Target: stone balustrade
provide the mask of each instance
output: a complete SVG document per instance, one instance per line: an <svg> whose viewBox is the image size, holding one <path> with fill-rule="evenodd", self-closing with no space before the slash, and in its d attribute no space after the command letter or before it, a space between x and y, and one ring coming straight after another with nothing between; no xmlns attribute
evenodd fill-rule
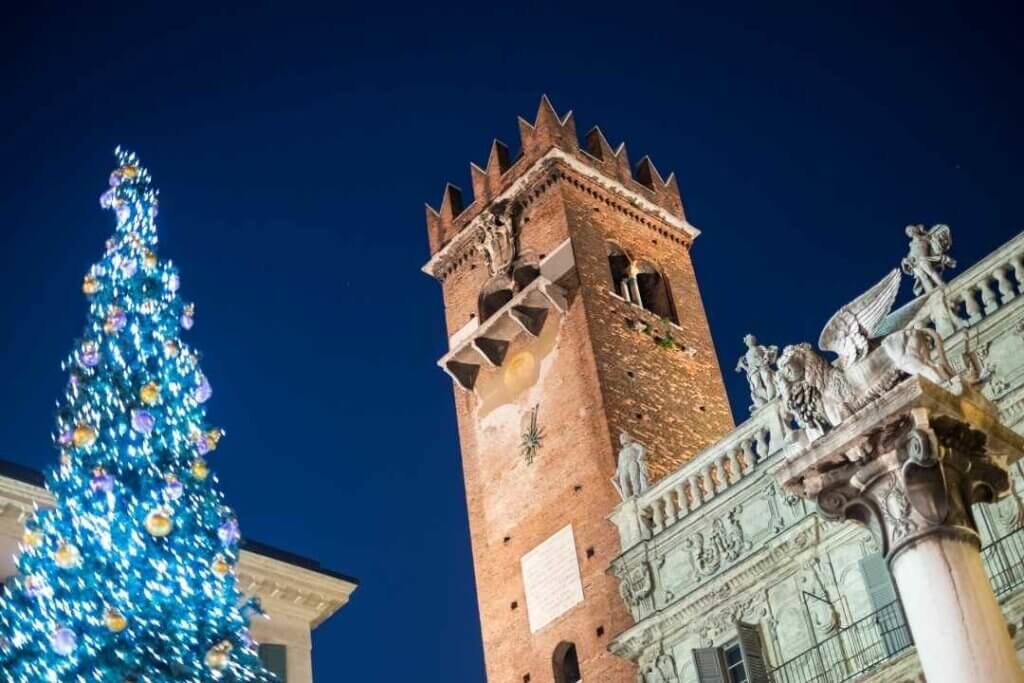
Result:
<svg viewBox="0 0 1024 683"><path fill-rule="evenodd" d="M620 527L625 550L627 537L634 543L642 539L649 539L701 508L759 468L774 454L780 451L786 427L781 419L777 401L766 405L725 437L702 451L672 474L668 475L635 499L620 507L613 519Z"/></svg>
<svg viewBox="0 0 1024 683"><path fill-rule="evenodd" d="M916 318L932 322L944 336L951 336L959 328L972 327L991 316L1018 296L1024 295L1024 231L950 282L946 287L946 300L954 316L959 319L956 328L945 328L933 310L923 310Z"/></svg>

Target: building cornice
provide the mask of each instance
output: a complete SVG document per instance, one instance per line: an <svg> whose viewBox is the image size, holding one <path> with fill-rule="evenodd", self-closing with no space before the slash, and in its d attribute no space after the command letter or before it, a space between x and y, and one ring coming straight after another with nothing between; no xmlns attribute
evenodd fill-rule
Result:
<svg viewBox="0 0 1024 683"><path fill-rule="evenodd" d="M346 604L357 587L357 581L322 572L242 548L237 573L240 588L246 592L258 596L269 614L303 620L313 630ZM52 507L55 501L51 493L44 488L9 477L0 476L0 532L18 533L24 519L37 507Z"/></svg>

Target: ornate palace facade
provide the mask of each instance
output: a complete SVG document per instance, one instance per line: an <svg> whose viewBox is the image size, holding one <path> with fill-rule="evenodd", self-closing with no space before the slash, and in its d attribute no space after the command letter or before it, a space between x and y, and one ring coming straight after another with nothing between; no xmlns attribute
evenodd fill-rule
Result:
<svg viewBox="0 0 1024 683"><path fill-rule="evenodd" d="M999 482L1022 443L1008 428L1024 430L1024 234L946 283L950 229L909 227L910 250L902 265L920 297L891 313L902 277L896 269L828 322L818 346L839 356L831 365L806 344L779 351L750 337L740 367L750 378L753 408L749 420L734 426L689 256L698 231L687 221L674 176L663 179L648 158L631 168L624 144L613 150L596 127L579 144L572 115L559 116L545 98L533 123L520 119L523 152L516 159L496 140L485 168L471 166L474 200L465 206L459 189L448 186L439 210L426 211L432 258L423 269L442 283L450 348L438 363L454 380L488 679L505 682L796 683L915 679L920 669L907 617L887 564L911 542L933 532L916 485L939 487L940 509L950 495L965 508L956 530L970 544L980 535L986 568L1011 630L1024 618L1024 539L1020 465L1010 464L1012 488ZM924 474L888 473L896 488L868 504L839 494L839 473L907 460L884 441L890 433L904 440L912 414L918 432L938 440L939 457L926 448L909 456ZM964 455L945 436L950 423L989 444ZM859 428L837 457L822 452ZM1002 499L969 515L971 501ZM949 463L978 462L957 475ZM993 481L977 478L990 463ZM965 484L945 491L949 476Z"/></svg>
<svg viewBox="0 0 1024 683"><path fill-rule="evenodd" d="M920 668L897 594L887 572L876 535L850 522L823 520L811 503L783 490L774 474L784 460L787 427L781 397L772 397L736 429L636 497L623 502L612 517L620 531L623 553L612 563L612 572L622 577L635 625L618 635L610 649L646 669L664 653L672 658L676 678L651 676L646 680L692 683L722 679L697 673L694 652L739 650L741 624L756 625L760 650L773 683L915 680ZM998 406L1003 423L1024 433L1024 237L1022 233L942 287L957 316L954 328L945 328L945 351L954 370L981 379L983 393ZM1011 467L1012 494L995 505L974 507L986 567L1011 627L1020 626L1024 615L1024 477L1019 463ZM916 307L921 299L894 313L930 322L930 311ZM1024 638L1016 638L1017 649L1024 649Z"/></svg>

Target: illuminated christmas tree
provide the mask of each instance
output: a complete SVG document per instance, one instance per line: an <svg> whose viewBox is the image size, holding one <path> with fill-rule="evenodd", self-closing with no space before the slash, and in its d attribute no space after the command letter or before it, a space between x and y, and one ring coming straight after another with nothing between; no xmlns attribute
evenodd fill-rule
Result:
<svg viewBox="0 0 1024 683"><path fill-rule="evenodd" d="M10 582L0 603L0 669L4 683L139 683L277 680L262 668L248 632L248 621L259 605L243 600L234 573L239 554L239 525L215 485L206 461L223 434L206 423L204 406L212 392L198 364L198 355L179 337L194 324L194 307L179 298L179 276L173 264L157 257L157 192L134 154L117 149L118 163L100 205L117 213L117 227L100 262L91 267L82 288L90 303L86 330L65 365L69 378L65 399L59 408L55 437L60 463L47 474L47 485L57 501L54 509L40 510L28 520L18 562L19 576Z"/></svg>

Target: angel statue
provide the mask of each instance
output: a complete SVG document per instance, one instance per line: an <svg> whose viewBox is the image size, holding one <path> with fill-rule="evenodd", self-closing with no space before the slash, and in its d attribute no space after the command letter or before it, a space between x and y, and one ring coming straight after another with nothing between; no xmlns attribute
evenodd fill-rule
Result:
<svg viewBox="0 0 1024 683"><path fill-rule="evenodd" d="M922 224L906 226L906 235L910 239L908 255L901 262L902 271L914 277L915 281L913 289L915 295L921 295L939 287L943 284L942 272L947 268L956 268L956 263L947 253L951 247L951 231L947 225L938 224L927 230Z"/></svg>
<svg viewBox="0 0 1024 683"><path fill-rule="evenodd" d="M736 367L736 372L746 372L751 394L752 404L749 411L753 412L776 397L775 372L772 366L777 361L778 349L775 345L766 347L758 344L755 335L747 334L743 340L747 347L745 354L740 358Z"/></svg>
<svg viewBox="0 0 1024 683"><path fill-rule="evenodd" d="M822 350L837 353L838 359L831 364L807 343L786 347L778 361L777 385L785 407L813 440L892 388L907 376L917 375L937 384L945 383L955 376L944 351L942 336L917 322L884 334L880 332L896 298L900 282L900 272L895 269L877 284L833 315L821 334L818 345Z"/></svg>

